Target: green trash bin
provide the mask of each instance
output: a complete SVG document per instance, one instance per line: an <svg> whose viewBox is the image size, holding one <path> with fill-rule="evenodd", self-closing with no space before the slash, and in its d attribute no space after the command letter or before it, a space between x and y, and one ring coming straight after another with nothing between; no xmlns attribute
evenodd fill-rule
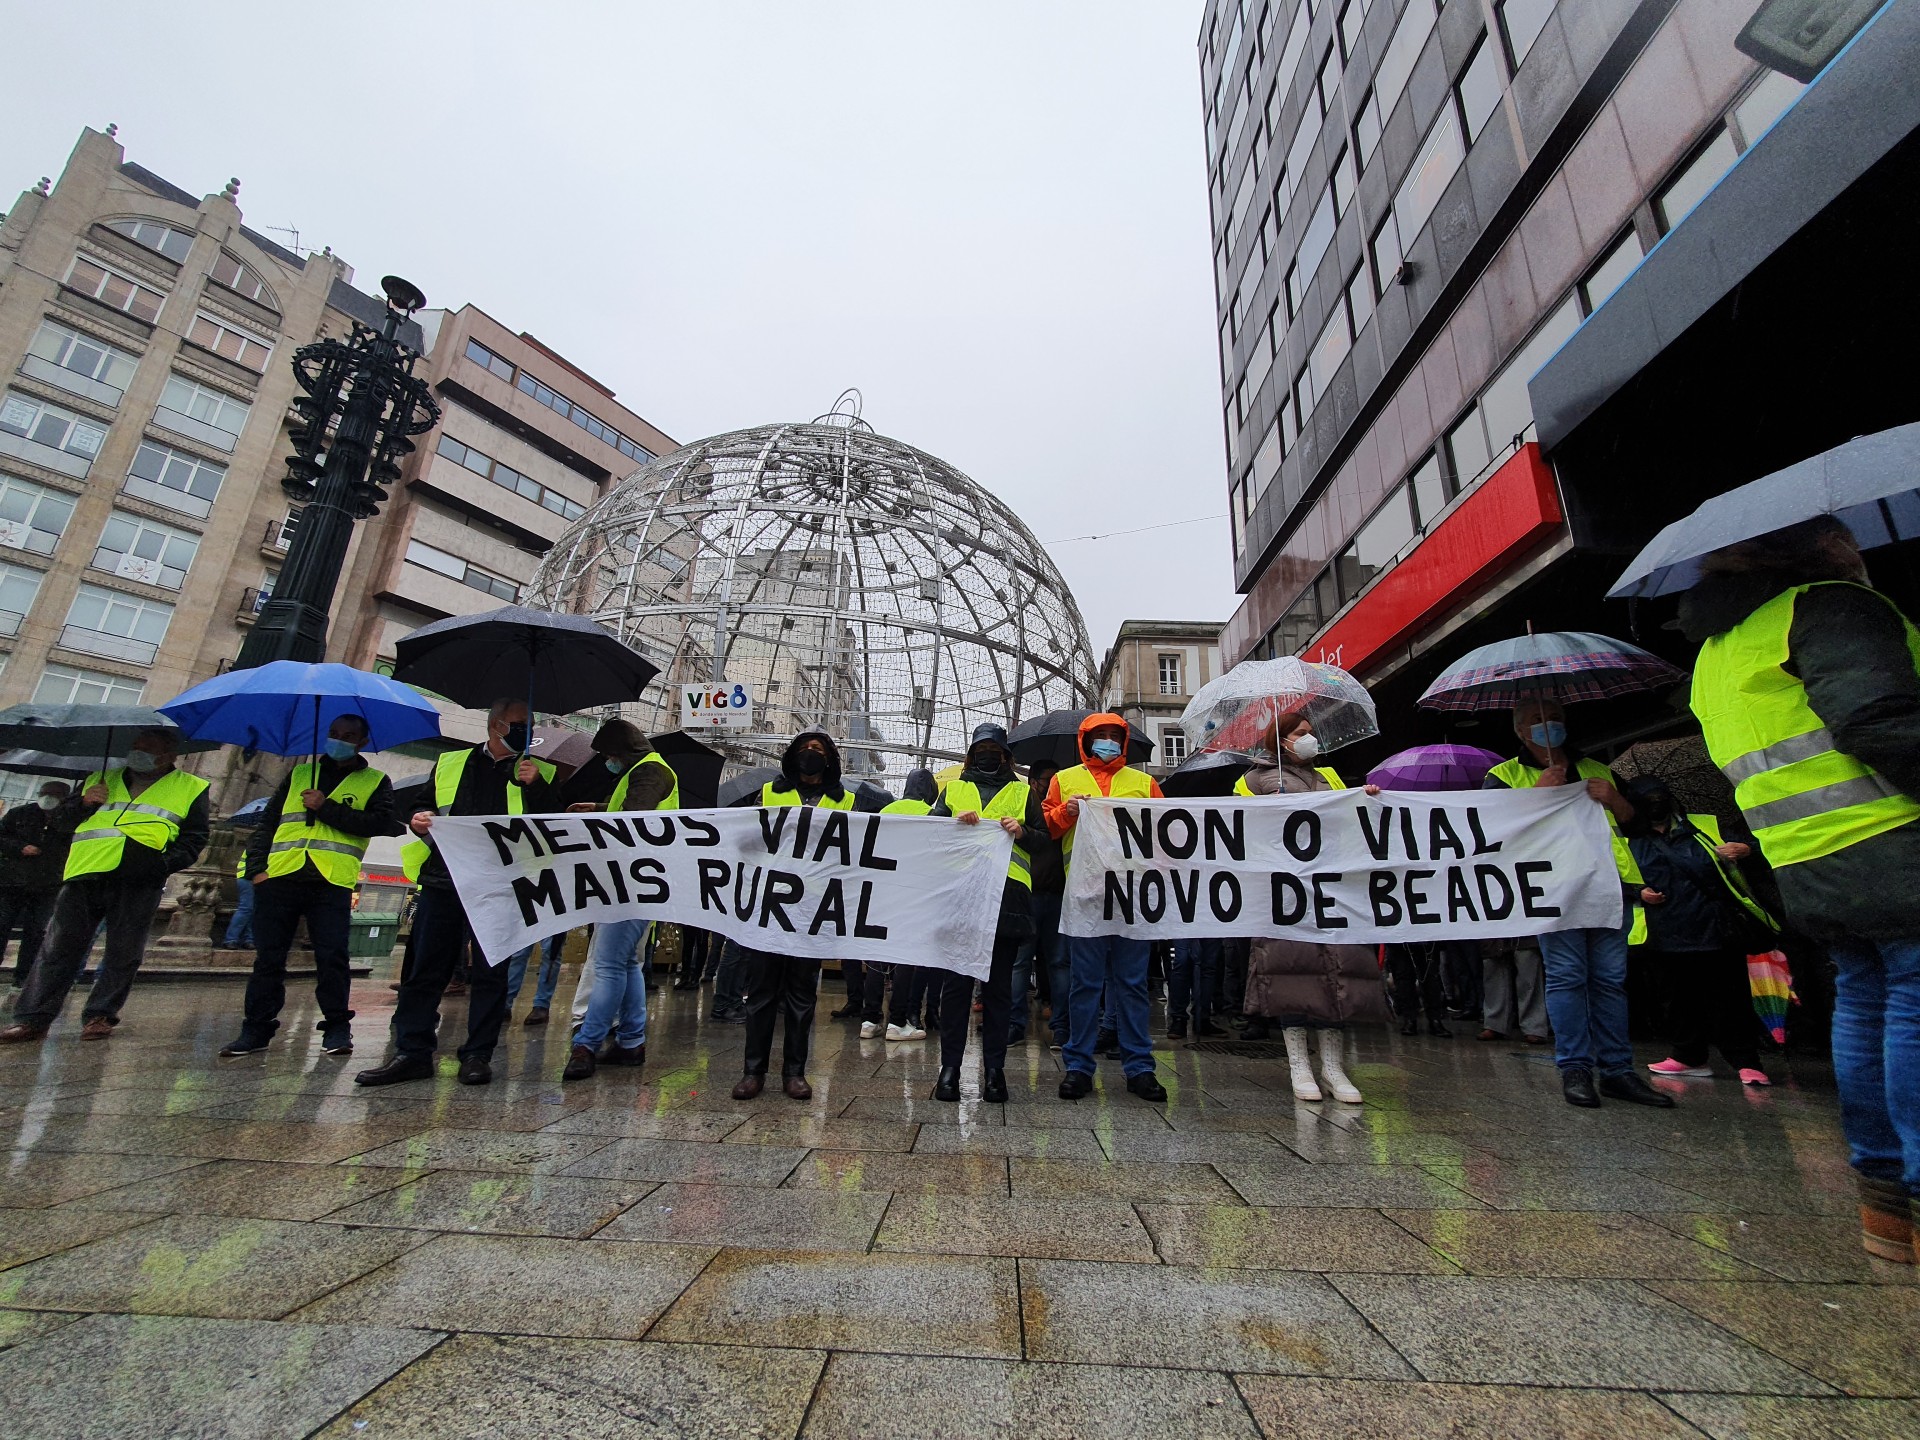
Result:
<svg viewBox="0 0 1920 1440"><path fill-rule="evenodd" d="M394 914L356 914L351 917L350 957L361 959L385 959L399 940L399 916Z"/></svg>

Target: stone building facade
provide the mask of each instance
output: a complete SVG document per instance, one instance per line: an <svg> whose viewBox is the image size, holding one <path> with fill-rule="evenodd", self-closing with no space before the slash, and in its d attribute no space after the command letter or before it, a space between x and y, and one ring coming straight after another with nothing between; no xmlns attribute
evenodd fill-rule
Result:
<svg viewBox="0 0 1920 1440"><path fill-rule="evenodd" d="M1145 769L1162 778L1187 758L1187 740L1177 721L1195 692L1223 672L1220 639L1223 625L1218 622L1124 620L1102 663L1095 693L1100 708L1123 715L1153 738L1156 747Z"/></svg>

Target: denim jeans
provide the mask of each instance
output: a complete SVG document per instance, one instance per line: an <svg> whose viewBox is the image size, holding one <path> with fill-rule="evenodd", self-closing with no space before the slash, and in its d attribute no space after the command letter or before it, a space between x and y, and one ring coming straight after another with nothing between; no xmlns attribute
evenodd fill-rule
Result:
<svg viewBox="0 0 1920 1440"><path fill-rule="evenodd" d="M253 881L243 877L236 880L236 907L224 935L224 948L250 948L255 944L252 926L256 905L256 898Z"/></svg>
<svg viewBox="0 0 1920 1440"><path fill-rule="evenodd" d="M1035 891L1032 897L1036 962L1045 968L1047 974L1051 1009L1050 1027L1055 1041L1064 1045L1069 1033L1071 970L1064 940L1058 932L1063 896L1059 893Z"/></svg>
<svg viewBox="0 0 1920 1440"><path fill-rule="evenodd" d="M651 921L634 919L599 923L596 927L591 951L594 979L586 1015L573 1043L597 1051L610 1031L615 1032L617 1045L629 1050L646 1042L647 1004L640 950L646 944Z"/></svg>
<svg viewBox="0 0 1920 1440"><path fill-rule="evenodd" d="M1170 1020L1187 1020L1190 1008L1196 1025L1210 1022L1213 996L1223 943L1218 938L1175 941L1169 980L1168 1016Z"/></svg>
<svg viewBox="0 0 1920 1440"><path fill-rule="evenodd" d="M1555 1058L1560 1069L1587 1068L1605 1076L1627 1074L1632 1068L1626 991L1628 926L1614 928L1588 928L1548 932L1538 937L1546 972L1547 1009L1554 1032Z"/></svg>
<svg viewBox="0 0 1920 1440"><path fill-rule="evenodd" d="M1920 1196L1920 941L1849 940L1828 946L1837 967L1835 1007L1831 1040L1832 1056L1852 1165L1863 1174L1880 1179L1901 1178L1910 1192Z"/></svg>
<svg viewBox="0 0 1920 1440"><path fill-rule="evenodd" d="M532 1003L535 1008L549 1009L558 982L561 966L561 954L568 932L561 932L542 941L542 963L538 976L535 996ZM508 974L507 1006L511 1010L521 989L535 946L527 946L507 960Z"/></svg>
<svg viewBox="0 0 1920 1440"><path fill-rule="evenodd" d="M1069 1034L1063 1052L1068 1072L1095 1074L1094 1046L1099 1025L1103 989L1111 1001L1127 1078L1154 1071L1148 1031L1149 1004L1147 993L1149 942L1113 936L1065 937L1071 973Z"/></svg>

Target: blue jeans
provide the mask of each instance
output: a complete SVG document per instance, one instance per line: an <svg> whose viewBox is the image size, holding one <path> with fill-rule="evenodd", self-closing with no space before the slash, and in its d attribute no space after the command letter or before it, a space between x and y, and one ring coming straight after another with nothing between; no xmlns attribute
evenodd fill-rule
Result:
<svg viewBox="0 0 1920 1440"><path fill-rule="evenodd" d="M1920 1196L1920 940L1882 941L1850 940L1828 946L1837 970L1831 1049L1852 1165L1864 1175L1882 1179L1902 1179L1910 1192Z"/></svg>
<svg viewBox="0 0 1920 1440"><path fill-rule="evenodd" d="M1069 1035L1063 1051L1068 1072L1095 1073L1094 1046L1099 1026L1103 987L1112 1003L1126 1077L1131 1078L1155 1070L1148 1031L1149 1003L1146 990L1150 942L1113 936L1065 937L1071 974Z"/></svg>
<svg viewBox="0 0 1920 1440"><path fill-rule="evenodd" d="M1071 987L1071 972L1065 944L1059 933L1059 925L1063 894L1035 891L1031 900L1035 934L1035 962L1044 967L1047 976L1051 1010L1050 1026L1055 1042L1064 1044L1068 1036Z"/></svg>
<svg viewBox="0 0 1920 1440"><path fill-rule="evenodd" d="M252 948L255 943L252 926L256 902L253 881L240 877L236 882L236 907L224 936L225 948Z"/></svg>
<svg viewBox="0 0 1920 1440"><path fill-rule="evenodd" d="M1616 928L1583 928L1545 933L1538 937L1545 968L1547 1010L1554 1032L1555 1060L1560 1069L1586 1068L1608 1077L1632 1071L1626 990L1628 959L1627 925Z"/></svg>
<svg viewBox="0 0 1920 1440"><path fill-rule="evenodd" d="M1192 1016L1198 1025L1210 1022L1214 991L1221 958L1222 941L1215 939L1175 941L1169 980L1169 1019L1187 1020L1190 1004Z"/></svg>
<svg viewBox="0 0 1920 1440"><path fill-rule="evenodd" d="M538 976L533 1007L549 1009L558 983L561 966L561 955L567 931L550 937L544 942L542 963ZM507 962L508 968L507 1004L510 1011L522 987L534 948L529 946L511 956Z"/></svg>
<svg viewBox="0 0 1920 1440"><path fill-rule="evenodd" d="M612 1030L620 1047L630 1049L645 1043L647 1014L646 991L639 952L646 939L652 922L644 920L622 920L597 924L592 945L593 984L587 1012L573 1043L597 1051Z"/></svg>

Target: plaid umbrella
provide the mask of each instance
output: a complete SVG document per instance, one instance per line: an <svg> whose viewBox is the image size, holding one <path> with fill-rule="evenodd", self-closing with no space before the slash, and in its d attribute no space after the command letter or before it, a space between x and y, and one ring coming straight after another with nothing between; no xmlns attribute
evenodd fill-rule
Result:
<svg viewBox="0 0 1920 1440"><path fill-rule="evenodd" d="M1510 709L1523 700L1551 699L1563 703L1602 699L1663 688L1683 680L1682 672L1658 657L1626 642L1590 632L1546 632L1495 642L1471 651L1430 685L1417 704L1426 709L1468 711Z"/></svg>

